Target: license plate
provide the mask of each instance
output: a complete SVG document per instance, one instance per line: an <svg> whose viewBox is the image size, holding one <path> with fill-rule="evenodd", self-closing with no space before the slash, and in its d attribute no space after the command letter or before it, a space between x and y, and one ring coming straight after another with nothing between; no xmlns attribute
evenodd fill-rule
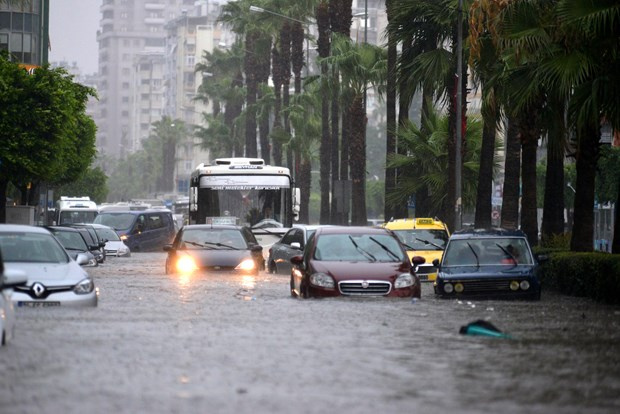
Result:
<svg viewBox="0 0 620 414"><path fill-rule="evenodd" d="M428 279L428 274L418 274L418 276L421 282L422 281L427 281Z"/></svg>
<svg viewBox="0 0 620 414"><path fill-rule="evenodd" d="M18 307L49 307L60 306L60 302L44 302L24 301L19 301L18 303Z"/></svg>

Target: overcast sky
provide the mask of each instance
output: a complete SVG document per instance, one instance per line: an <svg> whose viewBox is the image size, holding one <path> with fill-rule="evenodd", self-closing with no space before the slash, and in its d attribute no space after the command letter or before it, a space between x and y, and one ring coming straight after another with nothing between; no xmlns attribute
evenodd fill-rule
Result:
<svg viewBox="0 0 620 414"><path fill-rule="evenodd" d="M99 27L101 0L50 0L50 39L51 49L49 53L49 62L66 61L70 63L76 62L82 73L87 74L96 73L98 69L98 45L96 39L96 33Z"/></svg>

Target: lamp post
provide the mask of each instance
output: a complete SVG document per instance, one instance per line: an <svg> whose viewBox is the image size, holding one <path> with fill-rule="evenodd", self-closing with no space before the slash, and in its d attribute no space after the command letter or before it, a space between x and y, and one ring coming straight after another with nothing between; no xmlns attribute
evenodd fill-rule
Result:
<svg viewBox="0 0 620 414"><path fill-rule="evenodd" d="M455 230L461 229L462 225L462 179L461 175L462 163L461 155L462 139L462 89L461 85L462 81L462 15L463 0L459 0L458 4L457 33L457 66L456 99L456 119L455 166Z"/></svg>

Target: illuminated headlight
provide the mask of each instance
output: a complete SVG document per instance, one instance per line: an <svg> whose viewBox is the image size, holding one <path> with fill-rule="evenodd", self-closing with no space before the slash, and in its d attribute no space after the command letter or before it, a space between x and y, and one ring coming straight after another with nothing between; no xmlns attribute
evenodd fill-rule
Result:
<svg viewBox="0 0 620 414"><path fill-rule="evenodd" d="M197 269L197 267L192 257L188 256L181 256L183 257L179 257L176 263L176 268L178 272L183 273L190 273Z"/></svg>
<svg viewBox="0 0 620 414"><path fill-rule="evenodd" d="M121 235L120 237L121 241L124 241L128 239L129 238L128 235L124 234L126 235Z"/></svg>
<svg viewBox="0 0 620 414"><path fill-rule="evenodd" d="M255 270L256 266L256 264L254 260L250 259L244 259L240 264L235 267L235 270L250 271Z"/></svg>
<svg viewBox="0 0 620 414"><path fill-rule="evenodd" d="M310 276L310 283L313 285L325 288L332 289L333 289L335 285L334 281L332 277L324 273L315 273Z"/></svg>
<svg viewBox="0 0 620 414"><path fill-rule="evenodd" d="M520 288L523 290L528 290L530 287L530 283L526 280L524 280L520 282Z"/></svg>
<svg viewBox="0 0 620 414"><path fill-rule="evenodd" d="M443 287L444 292L445 292L449 294L453 292L454 290L454 286L450 283L445 283Z"/></svg>
<svg viewBox="0 0 620 414"><path fill-rule="evenodd" d="M456 283L454 286L454 291L457 293L462 293L464 290L464 285L461 283Z"/></svg>
<svg viewBox="0 0 620 414"><path fill-rule="evenodd" d="M94 283L91 278L87 278L78 283L73 289L74 293L79 295L88 294L92 292L94 288Z"/></svg>
<svg viewBox="0 0 620 414"><path fill-rule="evenodd" d="M415 280L413 276L410 274L400 274L402 275L398 276L395 282L394 287L397 288L403 288L408 287L414 285Z"/></svg>
<svg viewBox="0 0 620 414"><path fill-rule="evenodd" d="M515 291L519 289L519 282L517 281L511 281L510 284L510 289L513 291Z"/></svg>

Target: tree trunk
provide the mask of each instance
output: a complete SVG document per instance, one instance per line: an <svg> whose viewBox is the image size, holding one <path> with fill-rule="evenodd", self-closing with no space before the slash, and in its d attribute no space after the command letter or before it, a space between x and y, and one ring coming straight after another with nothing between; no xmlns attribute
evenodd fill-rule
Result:
<svg viewBox="0 0 620 414"><path fill-rule="evenodd" d="M273 130L281 128L281 121L280 119L281 115L282 97L281 99L282 80L280 54L275 43L272 49L272 78L274 86L274 117ZM274 165L278 166L282 166L282 151L281 144L278 140L274 140L272 144L272 149L274 161Z"/></svg>
<svg viewBox="0 0 620 414"><path fill-rule="evenodd" d="M350 113L346 110L342 112L342 131L341 140L340 163L340 180L344 182L349 180L350 150L350 137L351 133L350 120ZM343 212L340 216L340 220L338 224L345 225L349 225L350 200L344 200Z"/></svg>
<svg viewBox="0 0 620 414"><path fill-rule="evenodd" d="M570 246L571 251L589 252L593 250L594 234L594 215L593 210L595 195L595 179L599 150L600 126L596 124L588 125L577 131L578 137L578 147L576 157L576 187L574 215L574 222Z"/></svg>
<svg viewBox="0 0 620 414"><path fill-rule="evenodd" d="M245 127L245 156L250 157L257 157L257 147L256 132L257 128L256 115L256 111L255 107L257 94L257 83L255 70L256 68L256 59L254 56L256 33L248 31L246 38L245 70L246 90L246 104Z"/></svg>
<svg viewBox="0 0 620 414"><path fill-rule="evenodd" d="M536 174L536 158L538 134L538 130L535 126L537 124L535 120L536 116L531 109L528 113L528 125L535 125L532 127L522 127L522 162L521 166L522 188L521 217L521 228L526 234L529 242L532 247L538 245L537 197L536 194L537 185Z"/></svg>
<svg viewBox="0 0 620 414"><path fill-rule="evenodd" d="M618 188L617 197L615 205L614 231L614 236L612 244L612 254L620 254L620 176L618 182ZM0 223L2 218L1 213L1 209L0 212ZM1 192L1 186L0 189Z"/></svg>
<svg viewBox="0 0 620 414"><path fill-rule="evenodd" d="M367 218L365 194L366 178L366 159L365 152L366 148L365 137L366 116L364 108L362 96L356 96L350 106L351 133L350 140L350 157L352 184L352 214L351 225L365 226L367 223Z"/></svg>
<svg viewBox="0 0 620 414"><path fill-rule="evenodd" d="M321 134L320 157L320 192L321 196L320 205L320 224L328 224L330 219L330 172L331 164L330 160L331 152L331 143L329 119L329 107L330 99L327 79L329 75L329 69L327 63L321 63L321 119L322 125ZM329 10L327 1L321 1L316 8L316 16L318 35L317 43L319 56L323 58L328 57L330 53L329 26Z"/></svg>
<svg viewBox="0 0 620 414"><path fill-rule="evenodd" d="M334 182L339 179L339 156L340 116L340 93L339 72L336 67L332 67L332 86L331 91L332 95L331 108L331 166L332 188L335 188ZM332 196L331 203L331 219L330 223L335 224L339 222L337 203L338 201L342 202L342 200L337 200L336 197Z"/></svg>
<svg viewBox="0 0 620 414"><path fill-rule="evenodd" d="M301 162L298 183L301 190L300 211L299 223L310 223L309 213L309 209L311 188L311 161L304 156Z"/></svg>
<svg viewBox="0 0 620 414"><path fill-rule="evenodd" d="M564 180L564 145L565 139L564 116L564 110L562 109L555 118L548 134L547 147L547 163L546 168L544 201L541 231L541 243L543 246L549 243L552 239L554 235L560 235L564 233L564 191L565 187Z"/></svg>
<svg viewBox="0 0 620 414"><path fill-rule="evenodd" d="M0 206L0 223L6 223L6 199L8 187L8 180L4 179L5 178L0 178L0 201L1 199Z"/></svg>
<svg viewBox="0 0 620 414"><path fill-rule="evenodd" d="M505 146L505 165L503 193L503 201L501 211L501 227L509 229L518 229L520 185L520 156L521 146L519 141L518 132L519 128L517 119L514 117L509 117L507 121L508 125Z"/></svg>
<svg viewBox="0 0 620 414"><path fill-rule="evenodd" d="M384 220L386 221L395 216L393 205L387 203L388 196L396 189L396 168L387 168L387 164L396 151L396 85L396 66L398 57L397 48L397 44L394 39L395 33L388 32L387 47L387 70L388 74L387 79L386 104L386 161L385 178L384 215ZM394 0L386 0L386 11L388 22L393 18L394 8Z"/></svg>
<svg viewBox="0 0 620 414"><path fill-rule="evenodd" d="M476 228L490 228L492 225L492 216L493 172L495 151L496 127L496 117L497 111L493 108L488 108L483 114L483 128L479 169L477 189L475 220L474 224ZM483 82L483 89L482 96L486 96L488 92Z"/></svg>

